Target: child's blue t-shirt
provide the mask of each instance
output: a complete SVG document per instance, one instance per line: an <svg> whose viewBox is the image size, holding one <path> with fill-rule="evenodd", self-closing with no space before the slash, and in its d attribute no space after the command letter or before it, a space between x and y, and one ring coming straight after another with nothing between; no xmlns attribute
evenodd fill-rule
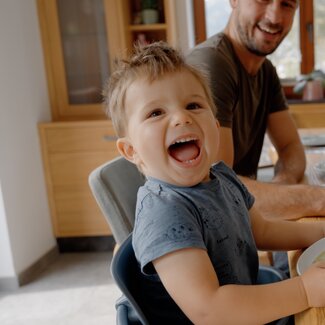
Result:
<svg viewBox="0 0 325 325"><path fill-rule="evenodd" d="M254 199L232 170L222 162L211 167L211 180L192 187L179 187L151 178L139 189L137 201L135 224L133 234L133 246L143 274L141 283L142 299L148 303L146 310L150 310L152 320L156 324L170 322L174 322L178 324L189 324L190 322L174 302L164 288L153 266L152 261L166 254L180 249L192 247L203 249L207 251L217 275L220 285L231 284L255 284L258 270L258 258L256 246L251 229L248 211L254 203Z"/></svg>

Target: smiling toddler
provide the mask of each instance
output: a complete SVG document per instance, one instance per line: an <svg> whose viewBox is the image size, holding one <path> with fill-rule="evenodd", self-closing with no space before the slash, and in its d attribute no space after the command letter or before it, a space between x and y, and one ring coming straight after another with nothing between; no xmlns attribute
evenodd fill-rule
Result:
<svg viewBox="0 0 325 325"><path fill-rule="evenodd" d="M130 59L122 61L110 79L106 91L108 112L118 136L117 147L121 155L136 165L147 178L146 183L138 191L133 238L133 246L142 274L139 287L145 307L145 312L150 324L263 324L303 310L310 306L325 306L325 262L315 264L302 276L272 284L257 285L258 265L257 249L279 249L288 250L306 247L324 236L324 223L301 223L282 221L268 221L253 207L254 199L229 166L218 160L219 124L215 117L215 110L207 78L195 67L187 63L179 52L164 43L160 42L137 49Z"/></svg>

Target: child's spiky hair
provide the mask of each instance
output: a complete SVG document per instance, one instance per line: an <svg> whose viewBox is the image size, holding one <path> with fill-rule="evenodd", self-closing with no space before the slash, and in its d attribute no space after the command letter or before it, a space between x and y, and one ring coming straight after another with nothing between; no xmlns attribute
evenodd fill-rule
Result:
<svg viewBox="0 0 325 325"><path fill-rule="evenodd" d="M126 135L127 118L125 111L125 95L129 85L138 78L146 78L151 82L162 77L166 74L184 70L192 73L202 86L207 96L208 101L215 114L215 107L209 86L208 79L201 70L187 63L181 53L164 42L156 42L142 47L135 44L134 52L128 60L121 60L117 62L117 67L110 77L103 93L105 99L106 109L106 113L112 120L113 126L118 137L122 137Z"/></svg>

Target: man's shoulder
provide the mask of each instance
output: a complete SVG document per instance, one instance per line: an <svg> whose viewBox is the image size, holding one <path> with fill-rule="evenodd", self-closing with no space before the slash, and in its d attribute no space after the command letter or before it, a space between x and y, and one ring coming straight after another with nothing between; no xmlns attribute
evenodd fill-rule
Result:
<svg viewBox="0 0 325 325"><path fill-rule="evenodd" d="M199 49L200 48L207 48L205 47L213 48L217 48L223 44L223 42L227 41L226 35L222 32L215 34L207 39L201 43L198 44L195 48Z"/></svg>
<svg viewBox="0 0 325 325"><path fill-rule="evenodd" d="M237 66L235 54L232 45L230 41L224 33L219 33L214 35L205 41L199 44L191 50L187 57L187 61L192 64L200 66L205 67L213 74L217 72L220 74L224 70L230 73Z"/></svg>
<svg viewBox="0 0 325 325"><path fill-rule="evenodd" d="M195 46L190 52L188 56L190 57L195 54L196 55L202 54L203 55L208 55L208 54L216 56L223 53L227 53L227 56L232 50L232 46L230 41L226 36L225 34L221 32L212 36L203 42Z"/></svg>

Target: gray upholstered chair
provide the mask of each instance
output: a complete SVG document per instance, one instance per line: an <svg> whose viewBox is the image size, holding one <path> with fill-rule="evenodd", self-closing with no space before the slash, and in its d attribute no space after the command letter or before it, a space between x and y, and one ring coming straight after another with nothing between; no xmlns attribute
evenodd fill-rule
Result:
<svg viewBox="0 0 325 325"><path fill-rule="evenodd" d="M89 184L93 194L101 210L109 225L116 243L120 245L128 236L132 232L134 224L137 193L139 187L144 184L145 178L139 171L136 166L122 157L118 157L93 170L89 177Z"/></svg>
<svg viewBox="0 0 325 325"><path fill-rule="evenodd" d="M140 268L137 262L132 245L132 233L127 238L121 245L113 257L111 264L111 273L116 283L123 294L116 302L116 324L119 325L149 325L146 315L146 308L141 299L141 291L139 288L141 273Z"/></svg>

